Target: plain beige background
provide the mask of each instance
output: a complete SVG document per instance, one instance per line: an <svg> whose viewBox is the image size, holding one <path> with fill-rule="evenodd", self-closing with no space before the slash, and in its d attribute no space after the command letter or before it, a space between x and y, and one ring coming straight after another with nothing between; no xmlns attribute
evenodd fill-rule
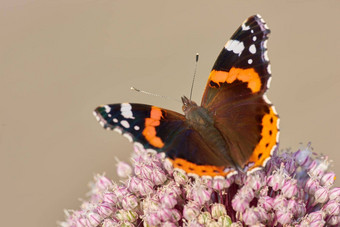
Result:
<svg viewBox="0 0 340 227"><path fill-rule="evenodd" d="M141 102L181 111L181 104L159 98L144 95L128 90L132 86L175 98L189 94L194 66L194 56L196 52L201 53L193 99L199 102L210 70L219 52L227 40L245 18L259 12L265 19L272 31L268 44L273 76L269 97L276 106L281 118L281 128L280 147L296 150L302 144L306 145L310 140L315 151L329 156L334 161L333 170L340 176L340 119L339 99L340 95L339 39L340 33L339 25L340 5L338 0L239 1L133 1L99 0L3 0L0 4L0 120L1 226L55 226L57 220L64 220L63 208L77 209L80 204L78 198L83 198L88 190L87 185L95 173L106 172L109 177L115 177L115 157L127 161L133 148L126 139L114 133L103 130L92 115L92 109L101 104L124 102Z"/></svg>

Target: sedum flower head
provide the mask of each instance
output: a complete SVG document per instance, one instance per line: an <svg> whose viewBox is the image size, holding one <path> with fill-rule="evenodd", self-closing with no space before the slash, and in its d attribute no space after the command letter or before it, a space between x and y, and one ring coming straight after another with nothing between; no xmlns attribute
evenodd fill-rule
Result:
<svg viewBox="0 0 340 227"><path fill-rule="evenodd" d="M329 160L324 156L312 154L309 144L307 147L294 152L275 153L271 159L264 168L248 175L240 173L227 179L221 177L209 178L195 178L188 176L182 171L173 168L162 154L155 154L136 147L132 160L132 165L122 162L117 164L117 171L123 179L119 184L113 182L104 175L97 175L91 185L88 200L84 201L79 210L65 210L66 220L58 224L62 227L91 227L100 226L104 227L127 226L143 226L147 227L158 226L172 227L181 226L195 227L206 226L234 227L243 226L295 226L299 227L312 226L340 226L340 188L333 188L335 174L329 170Z"/></svg>

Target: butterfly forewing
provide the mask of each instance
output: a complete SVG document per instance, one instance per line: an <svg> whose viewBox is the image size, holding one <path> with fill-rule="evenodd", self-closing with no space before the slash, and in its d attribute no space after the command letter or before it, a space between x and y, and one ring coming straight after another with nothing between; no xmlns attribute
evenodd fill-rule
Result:
<svg viewBox="0 0 340 227"><path fill-rule="evenodd" d="M278 117L274 108L265 95L266 90L269 86L270 72L270 68L266 44L270 31L264 21L258 14L247 19L236 31L230 39L225 45L212 68L202 100L202 106L207 109L212 113L215 121L215 126L222 134L228 143L232 159L240 166L253 169L262 165L269 159L274 148L276 147L278 134Z"/></svg>

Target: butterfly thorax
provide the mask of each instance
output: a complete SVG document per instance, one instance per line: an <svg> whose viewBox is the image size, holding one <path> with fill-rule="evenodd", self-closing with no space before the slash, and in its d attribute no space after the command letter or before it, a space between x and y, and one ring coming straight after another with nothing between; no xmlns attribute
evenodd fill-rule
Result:
<svg viewBox="0 0 340 227"><path fill-rule="evenodd" d="M187 120L187 124L201 135L202 138L209 147L214 155L215 153L224 165L228 163L235 167L229 153L229 148L225 140L220 132L214 125L214 121L213 117L209 111L203 107L199 106L193 101L189 100L187 97L183 96L182 98L183 106L182 108L184 113ZM223 154L223 157L220 155Z"/></svg>

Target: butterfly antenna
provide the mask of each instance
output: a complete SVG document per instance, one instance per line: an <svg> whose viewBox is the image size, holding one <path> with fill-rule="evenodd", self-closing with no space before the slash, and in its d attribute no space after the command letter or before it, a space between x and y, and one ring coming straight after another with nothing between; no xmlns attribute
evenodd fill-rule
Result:
<svg viewBox="0 0 340 227"><path fill-rule="evenodd" d="M183 102L181 102L178 100L173 98L169 98L169 97L157 94L156 94L142 90L138 89L134 87L131 87L130 89L138 92L153 96L158 97L160 97L166 99L171 100L182 103Z"/></svg>
<svg viewBox="0 0 340 227"><path fill-rule="evenodd" d="M192 98L192 94L194 85L195 79L197 68L197 66L199 58L199 53L196 53L195 64L194 73L192 83L190 94L190 101Z"/></svg>

